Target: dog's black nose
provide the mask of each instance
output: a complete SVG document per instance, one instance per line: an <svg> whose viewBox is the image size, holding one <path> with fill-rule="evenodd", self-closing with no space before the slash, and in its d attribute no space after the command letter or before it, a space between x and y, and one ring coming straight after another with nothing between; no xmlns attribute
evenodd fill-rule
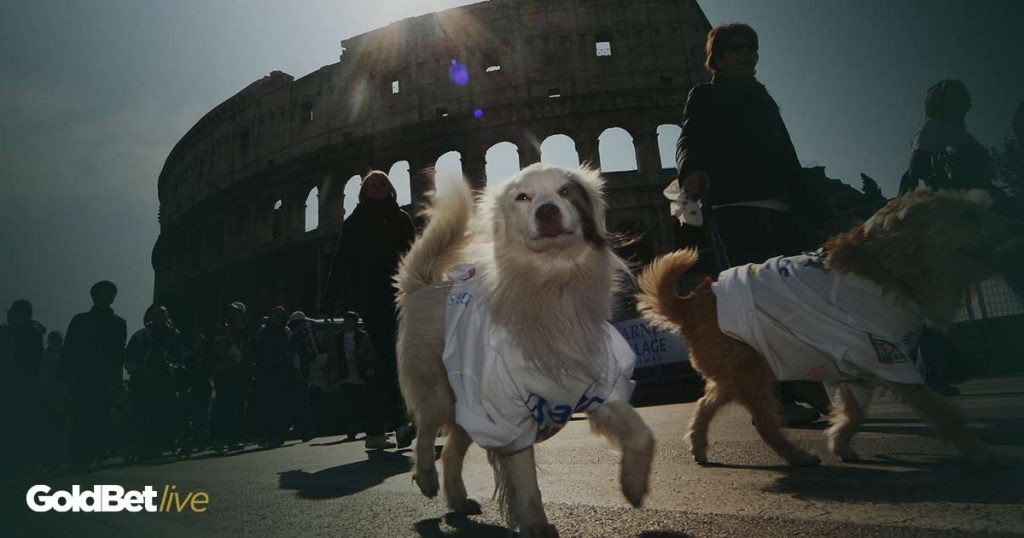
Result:
<svg viewBox="0 0 1024 538"><path fill-rule="evenodd" d="M537 208L535 215L537 220L541 222L550 222L559 221L561 216L559 208L555 205L551 203L546 203Z"/></svg>

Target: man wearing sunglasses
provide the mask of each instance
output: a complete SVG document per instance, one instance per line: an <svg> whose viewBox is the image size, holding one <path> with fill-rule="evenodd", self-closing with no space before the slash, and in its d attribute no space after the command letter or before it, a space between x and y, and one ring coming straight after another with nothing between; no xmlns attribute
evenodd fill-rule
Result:
<svg viewBox="0 0 1024 538"><path fill-rule="evenodd" d="M712 75L712 81L695 86L689 94L682 118L682 131L677 143L678 180L666 190L666 196L678 198L672 206L693 206L684 202L686 197L702 200L705 227L710 229L720 270L735 265L761 262L777 255L793 255L816 248L826 236L821 232L832 215L824 201L808 184L776 102L755 76L758 58L758 34L749 26L740 22L713 28L707 37L705 70ZM783 422L795 423L813 420L828 411L829 401L820 383L780 383L784 411ZM810 403L817 411L795 405L795 400Z"/></svg>

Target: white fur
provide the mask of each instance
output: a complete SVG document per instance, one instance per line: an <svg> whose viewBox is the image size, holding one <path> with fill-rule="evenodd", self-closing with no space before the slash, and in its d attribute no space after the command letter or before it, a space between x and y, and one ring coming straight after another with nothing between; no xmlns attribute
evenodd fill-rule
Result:
<svg viewBox="0 0 1024 538"><path fill-rule="evenodd" d="M554 378L584 376L597 377L606 362L602 358L603 325L609 317L619 275L627 266L607 245L601 180L596 170L572 170L535 163L482 195L474 218L465 210L470 191L464 183L435 202L427 228L403 260L396 281L399 291L400 320L398 344L399 378L402 393L418 429L414 478L424 494L431 498L440 488L434 464L433 442L439 430L447 429L450 435L441 459L445 469L444 490L449 507L462 514L479 511L479 504L467 498L460 471L469 436L454 422L453 399L443 364L445 299L450 285L441 275L452 266L463 261L477 264L494 321L503 326L538 369ZM616 445L624 447L622 489L631 503L638 506L646 494L654 443L650 431L628 404L623 403L590 415L595 430L611 438ZM555 534L545 517L534 473L532 447L520 452L491 454L498 478L499 496L510 525L519 525L524 533L546 536ZM558 207L560 233L542 233L536 210L547 202ZM590 206L576 207L584 198Z"/></svg>

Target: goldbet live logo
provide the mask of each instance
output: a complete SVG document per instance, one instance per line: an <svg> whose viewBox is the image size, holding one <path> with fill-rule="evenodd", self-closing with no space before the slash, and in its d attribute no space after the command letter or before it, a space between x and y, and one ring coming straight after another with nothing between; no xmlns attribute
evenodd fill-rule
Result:
<svg viewBox="0 0 1024 538"><path fill-rule="evenodd" d="M201 491L193 492L178 491L176 485L163 485L160 492L152 486L145 486L142 491L128 490L118 485L95 485L85 490L80 485L73 485L70 491L62 490L53 491L48 485L36 485L30 488L26 495L26 502L29 508L35 512L123 512L186 512L201 513L206 511L209 500L209 494Z"/></svg>

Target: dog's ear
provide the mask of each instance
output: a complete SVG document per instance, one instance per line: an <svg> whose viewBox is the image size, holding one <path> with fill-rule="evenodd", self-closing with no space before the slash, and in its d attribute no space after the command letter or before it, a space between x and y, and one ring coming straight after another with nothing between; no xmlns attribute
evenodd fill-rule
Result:
<svg viewBox="0 0 1024 538"><path fill-rule="evenodd" d="M572 202L581 216L585 238L597 246L602 247L606 246L608 235L606 220L606 212L607 208L603 191L604 183L598 170L587 166L581 166L581 168L569 174L570 183L576 187L576 196L571 197Z"/></svg>

